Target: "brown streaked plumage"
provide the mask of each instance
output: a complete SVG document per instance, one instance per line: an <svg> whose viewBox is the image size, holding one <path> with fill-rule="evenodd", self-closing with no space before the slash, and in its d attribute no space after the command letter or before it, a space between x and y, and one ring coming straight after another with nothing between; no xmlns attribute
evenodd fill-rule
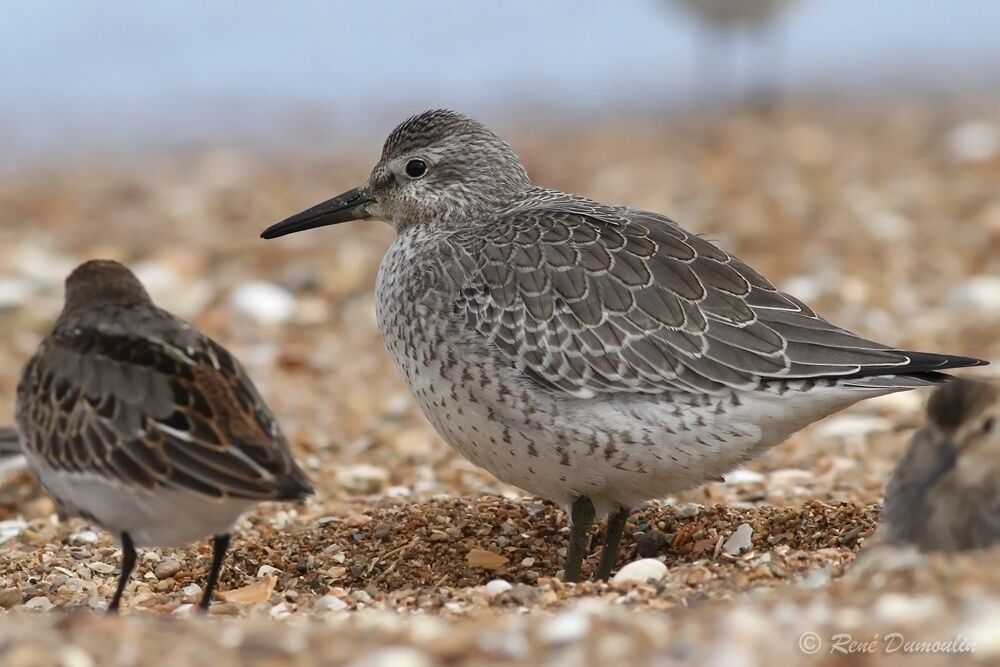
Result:
<svg viewBox="0 0 1000 667"><path fill-rule="evenodd" d="M24 453L43 486L67 513L81 515L119 536L123 545L122 576L110 609L116 609L135 558L134 546L173 546L215 535L215 557L201 607L207 608L232 526L240 514L262 500L298 500L312 492L305 475L295 462L274 418L240 364L224 348L152 302L142 285L126 267L115 262L96 260L81 265L67 278L65 309L24 370L18 387L16 412Z"/></svg>
<svg viewBox="0 0 1000 667"><path fill-rule="evenodd" d="M1000 387L993 383L968 379L960 379L943 386L934 393L927 405L928 425L914 435L907 451L899 462L887 486L884 504L882 533L889 543L914 545L924 551L956 551L987 547L1000 542Z"/></svg>
<svg viewBox="0 0 1000 667"><path fill-rule="evenodd" d="M578 579L588 530L596 515L611 515L597 578L609 576L629 507L715 479L812 422L865 398L944 382L941 370L984 363L972 358L907 351L871 341L833 325L730 254L661 215L596 201L534 185L510 145L478 122L444 109L408 118L389 135L379 161L365 184L266 229L265 239L354 219L381 218L391 222L398 234L382 262L375 290L379 331L425 415L449 444L502 480L564 505L573 525L565 579Z"/></svg>

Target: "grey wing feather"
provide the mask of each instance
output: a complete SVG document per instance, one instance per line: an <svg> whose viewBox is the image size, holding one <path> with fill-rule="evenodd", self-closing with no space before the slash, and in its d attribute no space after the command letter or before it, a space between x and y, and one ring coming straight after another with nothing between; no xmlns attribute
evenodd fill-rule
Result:
<svg viewBox="0 0 1000 667"><path fill-rule="evenodd" d="M460 321L491 343L510 362L543 385L581 397L610 392L656 393L673 390L712 392L727 388L750 389L764 380L925 372L952 366L977 365L978 360L905 352L865 339L825 321L802 302L782 292L747 265L698 236L686 232L670 220L654 214L601 205L585 200L546 194L532 205L521 206L483 227L456 232L449 240L455 261L450 272L457 295L453 306Z"/></svg>
<svg viewBox="0 0 1000 667"><path fill-rule="evenodd" d="M196 338L197 345L181 348L152 338L79 329L53 333L24 370L18 390L18 419L25 434L25 446L53 468L69 473L92 473L120 480L124 484L149 489L163 485L188 489L208 495L261 499L294 498L312 492L303 472L296 465L272 416L241 367L223 348L207 338Z"/></svg>

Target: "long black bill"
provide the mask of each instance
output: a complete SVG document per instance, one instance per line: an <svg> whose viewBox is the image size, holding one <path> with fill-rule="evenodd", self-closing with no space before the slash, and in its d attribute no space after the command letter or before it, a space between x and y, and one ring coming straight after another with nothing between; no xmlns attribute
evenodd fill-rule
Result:
<svg viewBox="0 0 1000 667"><path fill-rule="evenodd" d="M260 236L264 239L271 239L298 232L329 225L371 217L366 207L375 200L362 188L355 188L288 218L267 228Z"/></svg>
<svg viewBox="0 0 1000 667"><path fill-rule="evenodd" d="M946 441L940 445L935 453L935 457L930 466L925 477L920 483L921 495L925 494L944 474L955 466L958 454L956 449L950 441Z"/></svg>

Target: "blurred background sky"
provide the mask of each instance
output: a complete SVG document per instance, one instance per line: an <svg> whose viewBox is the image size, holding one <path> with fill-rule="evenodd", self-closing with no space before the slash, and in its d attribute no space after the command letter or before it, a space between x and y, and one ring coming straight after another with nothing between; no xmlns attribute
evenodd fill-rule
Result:
<svg viewBox="0 0 1000 667"><path fill-rule="evenodd" d="M1000 83L1000 3L995 0L782 0L765 30L714 31L680 0L555 0L400 2L373 0L362 2L292 2L179 0L133 3L86 0L4 3L0 23L0 166L25 166L100 149L111 154L154 148L236 143L266 147L306 145L321 131L354 137L372 132L380 136L401 117L428 107L448 106L475 115L502 128L525 119L525 110L558 119L685 109L727 103L757 91L782 91L783 97L832 96L839 100L903 94L994 94ZM761 0L727 0L737 4Z"/></svg>

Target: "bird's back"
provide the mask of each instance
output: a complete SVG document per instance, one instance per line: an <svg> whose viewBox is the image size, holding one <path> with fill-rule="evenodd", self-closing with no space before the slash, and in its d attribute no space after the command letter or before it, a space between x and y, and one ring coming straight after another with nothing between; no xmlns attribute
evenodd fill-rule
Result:
<svg viewBox="0 0 1000 667"><path fill-rule="evenodd" d="M25 368L18 389L17 415L26 450L35 462L63 475L97 475L137 490L150 491L168 486L214 497L234 497L260 500L297 498L311 491L304 475L293 460L277 424L242 367L225 349L167 312L151 306L107 311L97 307L70 318L63 317Z"/></svg>

